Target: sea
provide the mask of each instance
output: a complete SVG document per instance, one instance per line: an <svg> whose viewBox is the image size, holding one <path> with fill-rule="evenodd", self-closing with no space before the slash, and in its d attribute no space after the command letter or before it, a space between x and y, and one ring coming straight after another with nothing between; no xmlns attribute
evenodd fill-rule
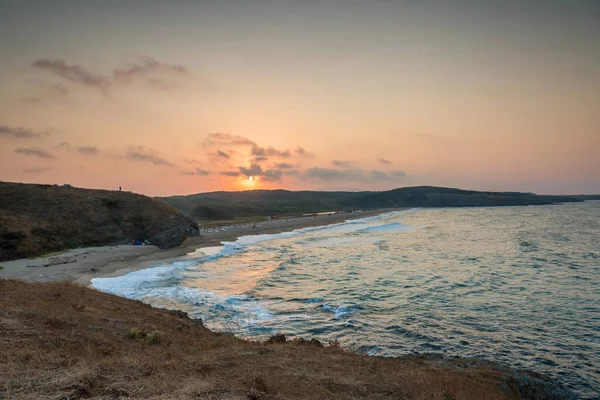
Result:
<svg viewBox="0 0 600 400"><path fill-rule="evenodd" d="M315 338L325 343L336 341L343 347L368 355L389 357L410 354L436 353L452 357L478 357L500 362L511 367L536 370L555 379L584 399L600 398L600 201L542 206L461 208L426 208L397 211L327 226L305 228L278 234L245 236L217 247L201 249L176 262L134 272L118 277L93 279L92 284L97 289L161 307L186 311L193 318L201 318L207 328L261 341L278 332L291 337Z"/></svg>

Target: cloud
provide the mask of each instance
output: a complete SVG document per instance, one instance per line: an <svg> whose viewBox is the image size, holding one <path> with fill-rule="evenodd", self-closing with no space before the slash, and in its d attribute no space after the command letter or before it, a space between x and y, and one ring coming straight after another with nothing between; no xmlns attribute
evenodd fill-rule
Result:
<svg viewBox="0 0 600 400"><path fill-rule="evenodd" d="M406 177L408 175L403 171L401 171L397 170L399 171L394 171L390 172L390 176L394 178Z"/></svg>
<svg viewBox="0 0 600 400"><path fill-rule="evenodd" d="M10 137L18 139L31 139L41 137L44 133L44 135L48 135L47 131L43 133L33 131L33 130L22 127L10 127L6 125L0 125L0 137Z"/></svg>
<svg viewBox="0 0 600 400"><path fill-rule="evenodd" d="M381 158L377 160L382 164L384 164L388 165L392 163L388 160L383 158Z"/></svg>
<svg viewBox="0 0 600 400"><path fill-rule="evenodd" d="M57 149L64 149L68 150L72 147L71 146L68 142L62 142L54 147Z"/></svg>
<svg viewBox="0 0 600 400"><path fill-rule="evenodd" d="M23 172L28 173L37 174L35 173L40 173L45 171L52 170L52 168L50 167L32 167L34 168L24 169L23 168Z"/></svg>
<svg viewBox="0 0 600 400"><path fill-rule="evenodd" d="M282 177L283 173L281 170L274 169L270 169L265 171L264 170L263 179L270 182L277 181Z"/></svg>
<svg viewBox="0 0 600 400"><path fill-rule="evenodd" d="M216 153L217 156L220 157L227 159L231 158L230 157L230 154L226 152L219 150Z"/></svg>
<svg viewBox="0 0 600 400"><path fill-rule="evenodd" d="M155 152L143 146L139 146L126 153L125 157L133 161L147 162L159 166L174 167L174 164L165 159L155 155Z"/></svg>
<svg viewBox="0 0 600 400"><path fill-rule="evenodd" d="M391 180L392 178L390 175L384 172L375 170L371 170L367 175L369 180L376 181Z"/></svg>
<svg viewBox="0 0 600 400"><path fill-rule="evenodd" d="M256 175L259 176L263 174L263 170L261 166L257 164L251 164L251 166L249 167L239 167L240 172L245 175L248 176L252 176Z"/></svg>
<svg viewBox="0 0 600 400"><path fill-rule="evenodd" d="M392 180L406 176L406 174L402 171L394 171L390 173L376 170L366 171L359 169L347 169L343 170L315 167L309 169L302 174L302 179L316 179L326 181L343 181L366 182L376 182Z"/></svg>
<svg viewBox="0 0 600 400"><path fill-rule="evenodd" d="M97 155L100 151L97 147L91 146L80 146L82 147L77 147L77 151L82 154L89 155Z"/></svg>
<svg viewBox="0 0 600 400"><path fill-rule="evenodd" d="M284 171L284 175L291 176L295 176L300 174L300 171L298 170L286 170L288 171Z"/></svg>
<svg viewBox="0 0 600 400"><path fill-rule="evenodd" d="M347 168L351 168L354 163L353 161L343 160L332 160L332 164L338 167Z"/></svg>
<svg viewBox="0 0 600 400"><path fill-rule="evenodd" d="M288 150L279 150L272 147L265 148L254 145L251 154L255 156L264 157L277 157L288 158L291 156L291 152Z"/></svg>
<svg viewBox="0 0 600 400"><path fill-rule="evenodd" d="M346 181L348 180L357 181L355 180L364 181L364 171L355 169L343 170L332 169L328 168L314 167L307 170L304 174L304 178L314 178L326 181Z"/></svg>
<svg viewBox="0 0 600 400"><path fill-rule="evenodd" d="M129 62L126 67L113 69L111 74L105 74L93 72L82 66L75 64L68 64L64 59L36 59L32 64L32 68L49 72L71 82L104 91L113 85L127 85L132 83L139 82L149 88L167 90L179 85L182 79L188 76L189 72L184 66L165 63L146 56L135 62ZM53 86L51 90L46 96L65 96L69 89L59 84ZM28 102L39 102L44 99L32 97L23 99Z"/></svg>
<svg viewBox="0 0 600 400"><path fill-rule="evenodd" d="M295 165L287 163L277 163L276 165L275 163L275 168L280 169L290 169L295 167Z"/></svg>
<svg viewBox="0 0 600 400"><path fill-rule="evenodd" d="M183 174L186 175L193 175L206 176L210 174L210 171L201 169L202 168L195 168L195 170L193 171L184 171Z"/></svg>
<svg viewBox="0 0 600 400"><path fill-rule="evenodd" d="M50 72L64 79L90 87L105 89L110 85L110 80L108 76L100 74L94 73L81 66L75 64L71 65L67 64L63 59L37 59L32 63L32 67Z"/></svg>
<svg viewBox="0 0 600 400"><path fill-rule="evenodd" d="M254 158L254 162L256 162L265 161L269 159L269 157L263 156L258 156Z"/></svg>
<svg viewBox="0 0 600 400"><path fill-rule="evenodd" d="M26 148L20 147L16 149L15 148L15 152L23 155L29 156L33 156L46 159L54 159L58 158L56 157L52 154L42 149L38 148Z"/></svg>
<svg viewBox="0 0 600 400"><path fill-rule="evenodd" d="M294 150L294 153L299 156L309 158L314 157L314 154L309 152L303 148L299 146Z"/></svg>
<svg viewBox="0 0 600 400"><path fill-rule="evenodd" d="M229 134L230 133L220 133L211 133L205 138L203 142L203 146L207 147L216 145L229 146L236 146L241 145L256 146L256 143L249 139L242 136Z"/></svg>
<svg viewBox="0 0 600 400"><path fill-rule="evenodd" d="M174 65L161 62L147 56L136 62L131 62L124 68L120 68L113 70L113 76L115 81L121 83L128 84L138 80L142 82L148 87L159 89L171 89L179 84L179 79L188 76L189 72L183 65Z"/></svg>
<svg viewBox="0 0 600 400"><path fill-rule="evenodd" d="M224 171L219 173L221 174L219 175L225 176L236 177L240 176L240 172L234 171Z"/></svg>

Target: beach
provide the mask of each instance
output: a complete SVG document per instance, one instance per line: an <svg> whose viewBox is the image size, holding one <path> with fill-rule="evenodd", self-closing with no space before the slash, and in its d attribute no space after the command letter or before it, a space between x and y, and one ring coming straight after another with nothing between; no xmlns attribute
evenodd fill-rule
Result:
<svg viewBox="0 0 600 400"><path fill-rule="evenodd" d="M222 242L232 242L241 236L279 233L307 227L322 226L341 223L347 220L378 215L384 212L396 211L401 209L378 209L345 214L319 215L290 218L283 218L267 220L251 223L227 225L202 229L201 222L201 236L188 238L181 246L164 250L152 245L121 245L79 248L61 252L56 252L40 257L0 262L0 279L19 279L31 282L71 282L88 286L92 278L121 276L133 271L174 262L185 258L187 254L192 253L201 248L207 247L220 246Z"/></svg>

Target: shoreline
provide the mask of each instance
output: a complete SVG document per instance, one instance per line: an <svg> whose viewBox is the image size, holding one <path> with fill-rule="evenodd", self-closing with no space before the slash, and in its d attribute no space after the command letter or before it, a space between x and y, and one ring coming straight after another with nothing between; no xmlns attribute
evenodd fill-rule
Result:
<svg viewBox="0 0 600 400"><path fill-rule="evenodd" d="M350 220L376 216L389 212L402 211L410 208L391 208L365 211L347 214L319 215L308 217L275 219L256 223L254 228L251 224L239 225L225 225L218 230L202 231L200 236L187 238L181 246L163 250L151 245L143 246L120 245L80 248L61 252L57 252L41 257L0 262L0 279L19 279L31 282L70 282L91 287L91 279L122 276L135 271L167 264L186 259L190 254L207 247L222 246L222 242L232 242L243 236L266 234L276 234L309 227L325 226L344 222Z"/></svg>

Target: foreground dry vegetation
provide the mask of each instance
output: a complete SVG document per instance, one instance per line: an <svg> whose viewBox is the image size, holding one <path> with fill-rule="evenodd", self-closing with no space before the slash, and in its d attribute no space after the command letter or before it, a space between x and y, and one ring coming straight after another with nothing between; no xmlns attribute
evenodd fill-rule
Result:
<svg viewBox="0 0 600 400"><path fill-rule="evenodd" d="M462 359L445 360L436 357L416 356L389 359L352 354L336 348L296 342L265 344L240 340L230 335L214 333L183 315L155 309L142 303L121 298L69 283L29 283L11 280L0 280L0 398L21 399L135 398L156 399L192 398L197 399L357 399L361 398L428 399L535 399L568 398L568 394L535 374L510 370L488 362Z"/></svg>

